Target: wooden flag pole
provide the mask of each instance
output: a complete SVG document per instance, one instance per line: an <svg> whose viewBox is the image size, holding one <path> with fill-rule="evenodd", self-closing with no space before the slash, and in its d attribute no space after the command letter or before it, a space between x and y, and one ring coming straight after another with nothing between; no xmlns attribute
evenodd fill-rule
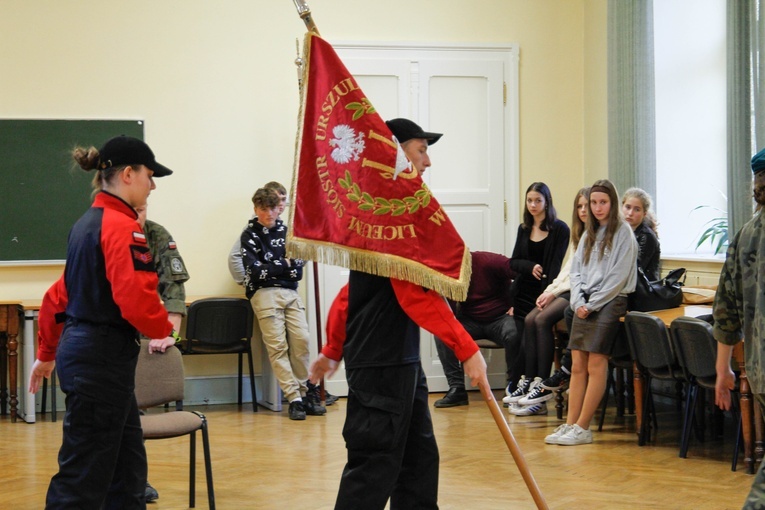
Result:
<svg viewBox="0 0 765 510"><path fill-rule="evenodd" d="M538 509L547 509L549 508L541 492L515 439L508 424L503 415L502 411L490 389L482 384L479 384L480 391L490 410L499 429L526 484Z"/></svg>

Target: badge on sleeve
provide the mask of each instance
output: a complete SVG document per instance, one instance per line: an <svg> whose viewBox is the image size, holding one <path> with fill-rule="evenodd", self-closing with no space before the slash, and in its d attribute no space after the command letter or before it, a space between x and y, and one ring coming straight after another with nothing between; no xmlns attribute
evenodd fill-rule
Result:
<svg viewBox="0 0 765 510"><path fill-rule="evenodd" d="M147 244L146 236L142 233L138 232L132 232L133 241L140 244Z"/></svg>
<svg viewBox="0 0 765 510"><path fill-rule="evenodd" d="M131 245L130 247L135 271L148 271L155 272L155 267L151 253L148 247L146 246Z"/></svg>

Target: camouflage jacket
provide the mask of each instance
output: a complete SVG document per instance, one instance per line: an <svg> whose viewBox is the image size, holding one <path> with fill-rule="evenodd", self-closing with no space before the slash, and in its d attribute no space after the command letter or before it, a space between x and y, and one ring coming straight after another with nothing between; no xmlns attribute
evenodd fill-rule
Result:
<svg viewBox="0 0 765 510"><path fill-rule="evenodd" d="M727 345L733 345L744 339L746 370L753 393L765 393L765 297L765 279L760 280L759 276L765 269L765 231L762 214L756 214L736 235L728 247L725 264L722 269L714 302L714 336L717 341Z"/></svg>
<svg viewBox="0 0 765 510"><path fill-rule="evenodd" d="M184 284L189 278L184 262L170 233L163 226L146 219L144 231L155 265L159 280L158 292L168 312L186 315L185 292Z"/></svg>

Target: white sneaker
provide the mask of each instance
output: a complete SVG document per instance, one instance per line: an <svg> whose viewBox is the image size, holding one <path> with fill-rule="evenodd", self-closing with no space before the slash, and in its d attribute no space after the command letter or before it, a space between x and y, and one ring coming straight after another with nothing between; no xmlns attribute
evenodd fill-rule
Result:
<svg viewBox="0 0 765 510"><path fill-rule="evenodd" d="M553 433L545 437L544 443L548 444L557 444L560 437L566 434L571 427L570 425L564 423L556 428Z"/></svg>
<svg viewBox="0 0 765 510"><path fill-rule="evenodd" d="M509 413L518 416L545 415L548 413L546 401L541 403L527 405L513 404L509 409Z"/></svg>
<svg viewBox="0 0 765 510"><path fill-rule="evenodd" d="M574 424L567 432L558 438L557 444L562 445L573 445L588 444L592 443L592 433L590 429L585 430L576 424Z"/></svg>

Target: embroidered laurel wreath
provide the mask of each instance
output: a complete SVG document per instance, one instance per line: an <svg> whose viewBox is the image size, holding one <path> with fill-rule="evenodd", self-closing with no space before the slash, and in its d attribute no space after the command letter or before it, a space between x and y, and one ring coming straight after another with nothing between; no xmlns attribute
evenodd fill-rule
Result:
<svg viewBox="0 0 765 510"><path fill-rule="evenodd" d="M345 174L345 178L341 178L337 181L341 188L348 190L347 197L351 201L359 203L358 208L363 211L371 211L375 215L385 215L390 213L393 216L398 216L407 212L411 214L414 213L421 207L425 208L429 205L431 197L431 192L423 182L421 189L416 191L413 196L404 197L403 199L387 199L383 197L373 197L367 192L362 192L358 184L353 182L350 172L346 170Z"/></svg>

